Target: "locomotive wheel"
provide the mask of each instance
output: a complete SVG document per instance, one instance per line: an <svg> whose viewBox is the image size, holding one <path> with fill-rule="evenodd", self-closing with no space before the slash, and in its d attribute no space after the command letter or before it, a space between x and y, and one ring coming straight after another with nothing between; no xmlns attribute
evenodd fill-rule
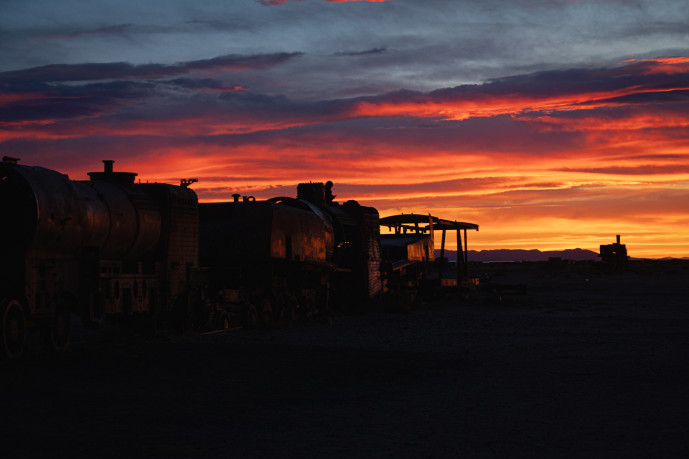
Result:
<svg viewBox="0 0 689 459"><path fill-rule="evenodd" d="M306 299L303 300L303 301L299 303L302 314L305 319L310 319L314 316L316 312L314 306L310 300Z"/></svg>
<svg viewBox="0 0 689 459"><path fill-rule="evenodd" d="M290 297L286 303L286 317L288 322L291 323L297 322L299 318L299 314L300 308L298 300L294 297Z"/></svg>
<svg viewBox="0 0 689 459"><path fill-rule="evenodd" d="M194 318L190 300L186 294L180 294L174 302L173 309L174 320L179 331L183 333L190 333L194 328Z"/></svg>
<svg viewBox="0 0 689 459"><path fill-rule="evenodd" d="M278 299L276 303L274 315L276 324L279 327L283 327L287 326L293 322L292 312L292 308L289 302L283 299Z"/></svg>
<svg viewBox="0 0 689 459"><path fill-rule="evenodd" d="M258 322L258 315L256 307L252 304L249 304L245 312L245 327L248 329L256 329Z"/></svg>
<svg viewBox="0 0 689 459"><path fill-rule="evenodd" d="M279 301L276 305L275 310L275 320L277 327L281 327L285 326L287 322L286 315L286 309L285 305L280 302Z"/></svg>
<svg viewBox="0 0 689 459"><path fill-rule="evenodd" d="M261 310L261 323L264 328L271 328L273 325L273 309L271 304L269 300L264 300Z"/></svg>
<svg viewBox="0 0 689 459"><path fill-rule="evenodd" d="M225 311L221 311L219 314L218 321L218 328L221 330L228 330L230 327L230 318L229 314Z"/></svg>
<svg viewBox="0 0 689 459"><path fill-rule="evenodd" d="M0 308L1 318L1 327L0 331L2 342L2 350L4 358L13 359L17 359L21 357L24 351L26 343L26 320L22 303L15 299L7 299L2 301Z"/></svg>
<svg viewBox="0 0 689 459"><path fill-rule="evenodd" d="M47 343L51 349L57 352L63 352L68 348L71 337L71 325L69 309L64 307L58 307L55 312L53 317L47 325L45 337Z"/></svg>

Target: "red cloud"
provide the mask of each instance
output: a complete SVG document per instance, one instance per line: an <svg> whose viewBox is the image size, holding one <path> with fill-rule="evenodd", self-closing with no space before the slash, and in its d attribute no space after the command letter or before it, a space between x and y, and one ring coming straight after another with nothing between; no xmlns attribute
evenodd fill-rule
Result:
<svg viewBox="0 0 689 459"><path fill-rule="evenodd" d="M639 68L641 72L648 75L657 74L674 74L689 73L689 57L674 57L670 58L647 59L641 60L628 60L623 63L636 63L635 67Z"/></svg>

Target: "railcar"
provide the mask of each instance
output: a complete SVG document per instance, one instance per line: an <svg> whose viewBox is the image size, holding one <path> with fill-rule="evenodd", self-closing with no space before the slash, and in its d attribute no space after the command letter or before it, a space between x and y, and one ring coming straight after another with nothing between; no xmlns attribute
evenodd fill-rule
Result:
<svg viewBox="0 0 689 459"><path fill-rule="evenodd" d="M258 325L269 326L288 323L297 319L328 311L330 275L334 268L326 256L329 241L322 221L313 214L300 209L269 201L257 201L252 197L236 198L234 202L200 203L200 261L204 274L206 295L234 324L251 328Z"/></svg>

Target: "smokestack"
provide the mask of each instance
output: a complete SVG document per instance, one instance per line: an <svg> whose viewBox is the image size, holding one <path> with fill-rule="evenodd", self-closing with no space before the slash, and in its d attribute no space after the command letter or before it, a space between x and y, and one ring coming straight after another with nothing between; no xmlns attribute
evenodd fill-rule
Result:
<svg viewBox="0 0 689 459"><path fill-rule="evenodd" d="M321 182L310 182L308 183L299 183L297 189L297 195L298 199L305 200L322 207L326 205L325 194L325 185Z"/></svg>
<svg viewBox="0 0 689 459"><path fill-rule="evenodd" d="M137 174L130 172L114 172L113 167L114 160L101 160L104 164L104 172L89 172L88 174L91 180L100 180L123 185L129 185L134 184L134 181Z"/></svg>
<svg viewBox="0 0 689 459"><path fill-rule="evenodd" d="M616 243L619 244L620 244L620 235L616 235Z"/></svg>
<svg viewBox="0 0 689 459"><path fill-rule="evenodd" d="M238 203L241 196L241 195L237 193L232 195L233 198L235 203Z"/></svg>

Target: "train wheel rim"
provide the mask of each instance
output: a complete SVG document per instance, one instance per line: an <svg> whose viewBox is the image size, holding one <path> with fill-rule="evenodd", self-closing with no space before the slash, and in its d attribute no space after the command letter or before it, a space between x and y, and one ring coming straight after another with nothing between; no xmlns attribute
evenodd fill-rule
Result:
<svg viewBox="0 0 689 459"><path fill-rule="evenodd" d="M56 311L56 313L50 328L50 340L54 350L60 352L65 351L69 345L71 337L71 325L69 312L62 310Z"/></svg>
<svg viewBox="0 0 689 459"><path fill-rule="evenodd" d="M2 339L3 351L6 357L10 359L16 359L22 356L26 342L26 321L22 304L17 300L11 299L3 302L2 307Z"/></svg>
<svg viewBox="0 0 689 459"><path fill-rule="evenodd" d="M284 327L287 323L287 314L286 307L283 302L279 301L276 305L274 314L276 323L278 327Z"/></svg>
<svg viewBox="0 0 689 459"><path fill-rule="evenodd" d="M247 329L252 329L256 328L258 320L258 316L256 308L252 303L247 307L246 314L246 318L245 325Z"/></svg>
<svg viewBox="0 0 689 459"><path fill-rule="evenodd" d="M269 300L265 300L261 309L261 319L263 327L267 328L271 328L273 325L273 321L274 321L272 304Z"/></svg>
<svg viewBox="0 0 689 459"><path fill-rule="evenodd" d="M220 314L219 326L221 330L226 330L230 328L230 317L228 313L224 311Z"/></svg>

